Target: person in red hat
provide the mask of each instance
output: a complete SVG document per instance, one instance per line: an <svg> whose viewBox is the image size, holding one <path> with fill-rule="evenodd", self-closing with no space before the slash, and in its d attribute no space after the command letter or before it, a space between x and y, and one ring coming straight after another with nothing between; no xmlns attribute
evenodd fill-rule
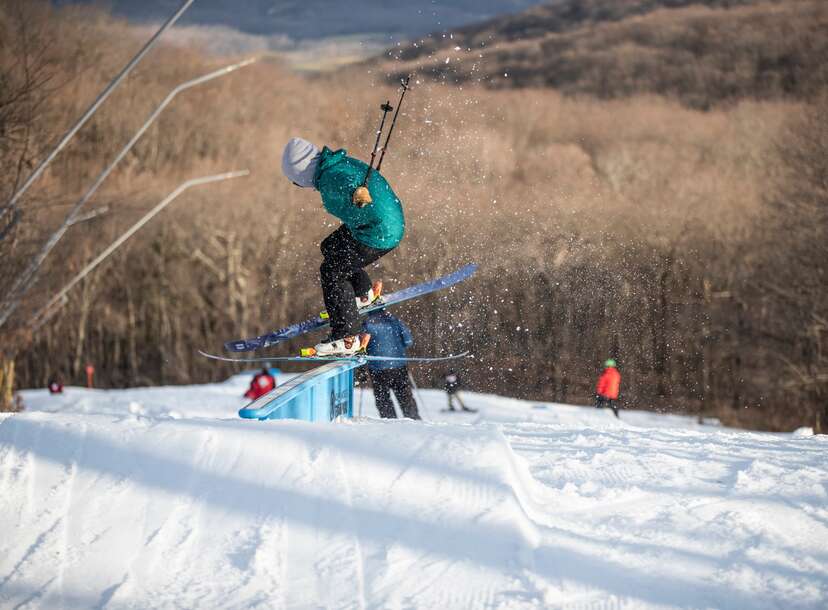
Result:
<svg viewBox="0 0 828 610"><path fill-rule="evenodd" d="M269 370L265 367L258 373L254 376L251 382L250 387L244 395L247 399L254 400L269 392L275 388L275 378L270 374Z"/></svg>
<svg viewBox="0 0 828 610"><path fill-rule="evenodd" d="M605 406L611 408L615 416L619 418L618 408L616 404L619 396L621 379L621 375L616 366L616 360L609 358L604 364L605 368L598 380L596 387L596 408L602 408Z"/></svg>
<svg viewBox="0 0 828 610"><path fill-rule="evenodd" d="M51 394L63 394L63 384L59 376L52 376L49 380L48 385L48 389Z"/></svg>

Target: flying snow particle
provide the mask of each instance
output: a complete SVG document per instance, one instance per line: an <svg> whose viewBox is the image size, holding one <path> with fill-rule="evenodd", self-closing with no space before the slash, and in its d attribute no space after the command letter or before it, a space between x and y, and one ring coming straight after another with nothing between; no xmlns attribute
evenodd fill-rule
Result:
<svg viewBox="0 0 828 610"><path fill-rule="evenodd" d="M445 62L447 65L450 61L450 57L447 57L445 61Z"/></svg>

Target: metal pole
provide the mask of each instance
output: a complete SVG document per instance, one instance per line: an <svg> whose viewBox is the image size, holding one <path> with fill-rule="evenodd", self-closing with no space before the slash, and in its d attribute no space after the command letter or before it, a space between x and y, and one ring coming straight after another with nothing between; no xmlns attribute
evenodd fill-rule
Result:
<svg viewBox="0 0 828 610"><path fill-rule="evenodd" d="M379 172L390 141L405 94L409 87L410 75L401 81L402 91L395 112L393 116L391 125L384 144L382 150L376 169Z"/></svg>
<svg viewBox="0 0 828 610"><path fill-rule="evenodd" d="M109 166L104 169L91 187L74 206L60 227L49 239L41 250L17 280L9 292L6 301L0 308L0 327L2 327L17 307L21 299L32 285L33 279L46 257L57 244L71 225L75 223L78 213L106 179L115 167L125 156L165 108L180 92L213 79L227 74L255 62L259 58L251 58L244 61L237 63L185 82L174 88L149 117L128 143L121 150Z"/></svg>
<svg viewBox="0 0 828 610"><path fill-rule="evenodd" d="M365 178L363 181L362 186L366 186L372 170L376 155L384 128L384 124L388 113L393 109L390 105L390 100L387 100L387 102L381 105L381 110L383 110L383 114L380 126L377 132L375 143L372 152L368 170L367 170Z"/></svg>
<svg viewBox="0 0 828 610"><path fill-rule="evenodd" d="M408 369L408 377L411 384L414 390L414 393L416 397L415 402L418 403L418 413L422 407L423 403L418 387L414 380L413 376ZM421 418L423 413L420 413Z"/></svg>
<svg viewBox="0 0 828 610"><path fill-rule="evenodd" d="M242 170L203 177L189 180L181 184L92 261L80 272L58 293L42 308L34 316L29 323L35 330L44 324L63 305L67 302L66 294L81 280L93 270L121 245L184 191L191 187L205 184L249 175L249 170Z"/></svg>
<svg viewBox="0 0 828 610"><path fill-rule="evenodd" d="M111 82L76 123L61 139L51 152L37 167L21 187L13 195L7 204L0 212L0 221L9 212L13 210L18 201L36 179L42 174L45 169L76 133L96 111L99 107L155 44L162 34L171 27L195 0L185 0L177 11L168 19L139 52L122 70Z"/></svg>
<svg viewBox="0 0 828 610"><path fill-rule="evenodd" d="M384 112L381 124L380 129L377 133L377 139L372 153L371 160L364 179L361 186L357 187L352 194L352 203L361 208L373 202L367 185L371 174L374 169L373 164L377 149L381 136L387 113L394 108L390 105L390 101L388 101L380 107ZM378 162L375 170L379 172L391 135L393 131L400 108L410 80L410 75L401 81L403 89L395 112Z"/></svg>

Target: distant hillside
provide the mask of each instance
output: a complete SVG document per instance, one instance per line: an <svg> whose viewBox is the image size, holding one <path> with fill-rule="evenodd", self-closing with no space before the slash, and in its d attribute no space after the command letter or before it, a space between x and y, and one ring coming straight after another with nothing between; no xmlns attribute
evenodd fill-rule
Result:
<svg viewBox="0 0 828 610"><path fill-rule="evenodd" d="M521 11L543 2L543 0L447 0L435 3L431 0L413 0L378 3L374 0L350 0L346 3L324 0L196 0L173 28L164 39L180 46L194 46L211 54L227 55L272 52L279 54L293 70L317 71L363 60L381 53L388 46L417 37L438 29L458 27ZM132 25L146 25L148 37L158 23L169 17L181 4L181 0L49 0L57 6L93 4L102 5L114 15L126 18Z"/></svg>
<svg viewBox="0 0 828 610"><path fill-rule="evenodd" d="M475 82L493 88L552 87L568 94L589 94L607 99L639 93L655 93L674 97L691 106L703 108L721 102L747 97L764 99L808 96L828 83L828 2L821 0L758 1L754 0L565 0L472 26L429 36L407 46L390 50L381 64L393 80L413 70L426 77L458 83Z"/></svg>
<svg viewBox="0 0 828 610"><path fill-rule="evenodd" d="M438 3L428 0L408 0L404 2L377 2L373 0L350 0L346 2L332 2L328 0L196 0L181 19L182 26L209 26L230 28L247 34L265 36L286 36L293 40L324 39L335 37L359 35L383 35L386 41L417 36L440 28L460 26L523 10L544 0L442 0ZM167 18L181 4L180 0L51 0L56 5L87 3L100 4L111 8L113 14L125 17L132 22L156 22Z"/></svg>

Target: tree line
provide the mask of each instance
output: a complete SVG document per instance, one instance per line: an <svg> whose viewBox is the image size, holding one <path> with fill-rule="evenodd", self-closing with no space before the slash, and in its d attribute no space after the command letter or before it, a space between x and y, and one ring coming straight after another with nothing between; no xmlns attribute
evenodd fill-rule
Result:
<svg viewBox="0 0 828 610"><path fill-rule="evenodd" d="M372 270L391 290L447 272L471 260L482 266L476 276L455 289L400 306L395 312L413 328L419 354L470 348L475 358L461 362L461 372L472 390L588 405L601 362L611 355L620 363L624 406L714 416L731 425L781 430L808 424L825 425L825 158L825 96L809 103L744 101L731 107L698 112L668 98L639 96L615 100L570 98L552 90L496 91L416 81L383 170L406 206L407 233L402 245ZM43 386L52 374L81 385L86 362L95 364L97 383L104 387L220 381L237 368L204 360L195 350L216 349L227 339L261 332L318 313L318 243L335 225L312 193L293 188L279 173L279 154L285 141L294 134L365 157L370 150L380 102L392 94L384 73L363 74L357 84L351 71L304 80L268 60L175 102L91 203L106 212L72 228L13 321L1 330L4 366L14 365L17 388ZM141 42L123 22L32 3L26 22L35 26L24 36L8 4L0 10L0 76L6 92L27 86L26 61L40 61L48 80L31 95L7 96L0 104L0 149L4 167L25 171ZM80 135L21 206L22 217L1 242L4 288L88 182L171 87L222 64L193 50L160 48ZM40 329L28 325L32 313L94 255L185 178L245 167L252 171L248 180L190 193L156 219L70 293L68 303ZM420 366L414 373L423 386L436 383L442 370ZM13 191L16 173L5 171L2 201ZM272 353L293 353L307 338L278 348Z"/></svg>

